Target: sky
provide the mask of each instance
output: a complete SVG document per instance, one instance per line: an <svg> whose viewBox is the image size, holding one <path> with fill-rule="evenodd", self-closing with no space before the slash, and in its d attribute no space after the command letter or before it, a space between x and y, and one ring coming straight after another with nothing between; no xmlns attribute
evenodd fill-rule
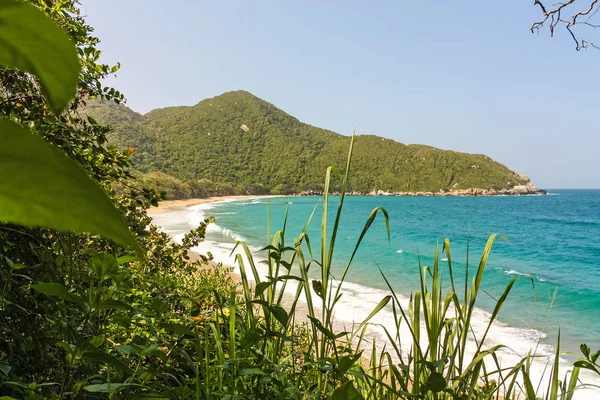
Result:
<svg viewBox="0 0 600 400"><path fill-rule="evenodd" d="M598 110L600 50L577 51L567 32L559 29L553 39L546 30L534 35L528 30L541 14L531 1L418 1L252 0L227 1L83 0L82 13L101 41L102 61L109 64L120 62L121 70L106 82L125 94L128 106L141 114L160 107L195 104L204 99L234 90L247 90L304 122L349 136L355 126L359 134L374 134L405 143L417 143L464 152L485 154L515 170L527 174L539 188L600 188L600 114ZM581 28L576 35L600 39L600 32Z"/></svg>

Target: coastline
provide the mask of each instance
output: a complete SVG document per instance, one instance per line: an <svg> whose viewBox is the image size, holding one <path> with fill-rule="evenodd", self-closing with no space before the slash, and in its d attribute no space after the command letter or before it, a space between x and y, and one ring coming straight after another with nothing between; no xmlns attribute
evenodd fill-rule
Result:
<svg viewBox="0 0 600 400"><path fill-rule="evenodd" d="M221 196L202 198L198 198L178 200L167 200L160 202L157 207L152 207L146 210L147 214L150 216L162 213L168 211L176 211L185 209L185 208L200 204L216 203L217 202L233 200L253 199L262 198L268 198L281 197L276 195L233 195L229 196Z"/></svg>
<svg viewBox="0 0 600 400"><path fill-rule="evenodd" d="M532 185L528 186L515 187L511 189L490 189L472 188L461 190L456 190L446 191L442 190L438 191L394 192L389 192L380 190L369 192L348 192L345 196L380 196L403 197L483 197L506 196L539 196L546 195L547 191L542 189L538 189ZM303 191L292 196L322 196L324 192L314 191ZM339 192L333 192L329 195L339 195Z"/></svg>

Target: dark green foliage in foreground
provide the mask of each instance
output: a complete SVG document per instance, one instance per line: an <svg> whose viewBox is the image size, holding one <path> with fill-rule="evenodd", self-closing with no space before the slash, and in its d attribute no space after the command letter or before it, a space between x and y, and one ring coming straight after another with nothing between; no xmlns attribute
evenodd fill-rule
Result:
<svg viewBox="0 0 600 400"><path fill-rule="evenodd" d="M303 123L267 102L247 92L237 91L204 100L192 107L173 107L154 110L145 115L136 113L124 106L106 102L89 102L85 112L114 129L108 135L109 141L121 149L131 147L136 148L132 158L141 172L162 172L191 184L200 179L207 179L212 182L232 185L236 193L265 193L282 194L311 190L321 192L323 172L330 164L342 169L350 138ZM504 166L486 156L446 151L423 145L406 145L371 135L363 135L356 138L353 171L349 184L349 191L369 192L375 190L416 192L474 188L491 189L511 188L526 181Z"/></svg>

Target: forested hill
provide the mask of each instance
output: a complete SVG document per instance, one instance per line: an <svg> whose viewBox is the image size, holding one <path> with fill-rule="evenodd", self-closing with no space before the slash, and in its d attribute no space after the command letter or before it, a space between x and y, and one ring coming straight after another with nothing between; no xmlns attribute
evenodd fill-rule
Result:
<svg viewBox="0 0 600 400"><path fill-rule="evenodd" d="M112 126L108 141L120 148L136 148L133 155L137 170L150 174L148 179L163 180L162 184L176 185L183 181L193 189L194 185L209 185L226 187L228 191L240 193L291 193L309 190L318 191L322 188L326 166L333 165L343 170L350 141L350 137L303 123L271 104L245 91L235 91L202 101L194 106L172 107L154 110L145 115L139 114L122 105L90 100L85 112L101 123ZM473 188L502 190L528 184L529 180L486 156L454 152L421 145L407 145L373 135L361 135L356 138L350 185L350 191L362 192L383 191L389 192L450 191Z"/></svg>

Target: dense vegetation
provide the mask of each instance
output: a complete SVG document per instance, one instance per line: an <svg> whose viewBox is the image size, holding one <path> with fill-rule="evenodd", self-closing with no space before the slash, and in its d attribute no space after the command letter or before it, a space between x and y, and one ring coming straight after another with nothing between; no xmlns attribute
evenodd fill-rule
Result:
<svg viewBox="0 0 600 400"><path fill-rule="evenodd" d="M487 348L482 335L471 357L466 350L467 337L472 333L470 323L494 238L489 239L471 284L443 291L438 253L431 268L418 269L422 283L408 307L404 307L390 287L390 295L383 298L371 315L388 306L394 311L397 331L386 331L390 345L385 352L367 340L368 319L346 332L334 327L335 309L345 275L338 277L340 286L333 285L331 273L336 235L347 186L349 160L341 180L338 211L333 219L324 213L320 238L309 239L304 231L292 238L284 229L274 234L264 253L269 276L259 277L255 260L244 243L237 244L247 256L238 256L242 283L234 283L227 268L209 263L205 256L191 261L187 250L202 241L210 218L188 233L180 246L155 227L144 211L161 199L129 173L131 150L119 151L106 145L105 128L78 113L83 98L92 97L121 101L120 93L102 86L100 80L117 68L98 63L97 40L80 15L76 1L33 1L7 0L0 4L0 19L7 25L0 33L0 63L34 70L38 77L14 68L0 68L0 139L19 143L26 139L33 145L15 156L0 151L3 171L12 172L0 181L0 221L34 218L32 224L0 223L0 399L354 399L427 399L438 400L518 398L520 392L532 400L544 390L546 400L571 399L581 367L600 373L599 355L582 346L583 357L560 382L558 367L559 348L549 371L548 387L540 389L529 377L531 356L512 366L500 368L495 355L500 347ZM105 189L103 196L115 206L110 210L88 208L90 224L100 225L118 209L128 223L127 248L97 235L53 229L97 199L78 198L73 182ZM42 54L61 47L54 40L68 47L75 43L79 50L76 97L66 110L62 85L46 85L70 73L69 64L55 54ZM54 160L61 168L52 172L57 179L39 184L36 180L52 164L33 156L48 148L64 157ZM357 247L377 215L388 220L385 209L374 209L358 239ZM283 288L293 281L299 287L285 308ZM47 28L48 16L68 33L70 40L51 34L59 28ZM489 324L495 319L517 276L499 299ZM31 42L41 38L54 38L39 54ZM403 353L398 345L401 341L413 343L413 351ZM452 277L449 240L444 242L444 251ZM328 211L328 178L324 186L323 211ZM400 325L410 327L410 337L399 338ZM65 189L59 199L50 189L53 183ZM48 204L57 204L54 215L46 215ZM23 205L30 206L29 216L17 213ZM5 207L14 197L22 201L13 208ZM13 192L7 191L15 181L24 185ZM306 299L306 309L298 309L300 295ZM14 27L13 21L30 21L30 25ZM49 81L44 73L50 69L56 74ZM33 160L28 170L16 168ZM78 171L85 171L87 180L78 178ZM257 281L253 288L247 278Z"/></svg>
<svg viewBox="0 0 600 400"><path fill-rule="evenodd" d="M89 102L85 112L112 129L106 137L120 149L135 148L133 158L138 169L143 172L161 172L179 180L182 186L198 187L200 191L210 191L209 186L225 185L238 194L287 194L310 190L322 192L323 172L328 165L343 168L350 138L303 123L267 102L247 92L237 91L204 100L192 107L173 107L154 110L143 116L122 105L109 102ZM379 190L394 192L434 191L475 188L490 189L512 188L528 181L486 156L442 150L422 145L406 145L372 135L361 135L356 138L352 177L349 183L349 190L366 193Z"/></svg>

